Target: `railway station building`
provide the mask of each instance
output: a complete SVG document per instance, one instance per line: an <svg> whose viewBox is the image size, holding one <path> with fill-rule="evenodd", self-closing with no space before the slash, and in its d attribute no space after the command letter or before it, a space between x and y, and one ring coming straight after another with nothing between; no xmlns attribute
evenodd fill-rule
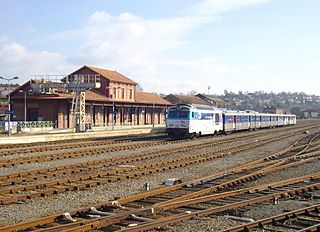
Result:
<svg viewBox="0 0 320 232"><path fill-rule="evenodd" d="M95 89L90 89L85 91L85 124L91 127L107 127L113 124L116 126L129 125L135 126L142 125L155 125L164 124L165 120L165 114L167 107L172 104L154 93L138 91L136 82L118 72L100 68L85 65L72 73L73 76L98 75L100 82L100 87ZM35 82L40 80L31 80L20 86L11 93L11 97L12 101L11 105L14 112L12 119L16 121L52 121L56 128L74 128L74 121L72 117L71 108L74 94L65 90L54 88L44 92L35 92L31 85Z"/></svg>

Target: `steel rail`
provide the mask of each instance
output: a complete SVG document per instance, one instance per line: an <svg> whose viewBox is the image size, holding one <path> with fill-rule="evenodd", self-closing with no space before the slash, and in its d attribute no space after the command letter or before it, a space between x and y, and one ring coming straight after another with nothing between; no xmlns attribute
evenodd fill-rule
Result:
<svg viewBox="0 0 320 232"><path fill-rule="evenodd" d="M294 178L294 180L290 181L284 181L278 182L278 185L274 184L271 186L276 187L277 187L283 184L291 184L295 182L296 181L303 181L307 179L311 179L319 177L320 174L316 174L312 175L309 175L304 177ZM6 227L9 230L3 230L6 231L12 231L10 230L14 228L17 229L21 229L26 228L29 226L35 226L42 223L41 219L38 220L30 222L17 224L18 225ZM125 199L120 200L116 203L120 203L122 204L141 199L146 197L146 194L151 195L156 195L163 192L159 189L155 191L152 191L156 193L151 194L147 192L144 196L140 196L144 194L138 194L141 195L137 197L133 197ZM55 215L48 217L44 218L45 222L51 222L57 218L61 216L62 215ZM257 187L251 188L254 191L260 191L263 189L270 188L270 185L262 185L259 190ZM71 215L73 215L77 213L82 213L87 211L90 209L82 209L72 213ZM111 205L114 203L112 202L109 203L111 204L97 205L94 207L99 208L107 205ZM169 187L165 187L169 190L165 191L166 192L176 188L178 186L171 186ZM217 175L216 176L212 176L204 178L204 180L210 179L218 177ZM199 182L201 180L196 178L195 182ZM167 202L167 204L172 204L169 202ZM188 184L192 183L191 180ZM219 175L222 173L217 174ZM187 183L183 184L186 185Z"/></svg>
<svg viewBox="0 0 320 232"><path fill-rule="evenodd" d="M4 149L0 149L0 154L8 154L6 155L13 154L21 154L28 153L33 152L31 153L38 152L42 152L55 150L62 149L70 149L88 147L103 145L122 143L128 142L128 140L122 141L109 141L111 140L104 141L100 141L100 138L98 141L90 140L86 143L71 143L67 146L49 146L31 147L31 149L28 145L27 148L21 149L17 149L17 148L10 150ZM256 132L256 134L264 133L268 134L273 132L267 131L258 131L260 132ZM299 127L295 127L298 128L303 127L305 126L301 126ZM235 135L237 136L235 137L241 137L239 136ZM286 128L286 130L290 130L288 129ZM221 139L223 138L219 138L217 139ZM281 129L283 128L278 128Z"/></svg>
<svg viewBox="0 0 320 232"><path fill-rule="evenodd" d="M56 218L54 217L47 217L49 218ZM170 187L174 187L176 186L172 186ZM51 220L52 219L50 219L50 220Z"/></svg>
<svg viewBox="0 0 320 232"><path fill-rule="evenodd" d="M31 152L34 153L51 151L62 150L68 150L78 148L90 148L92 147L105 145L116 144L128 143L132 141L113 141L107 140L105 141L90 141L83 143L71 143L67 144L63 143L61 143L65 145L51 145L43 144L46 146L37 147L39 146L16 149L12 149L8 150L4 149L0 149L0 157L7 156L18 154L27 154Z"/></svg>
<svg viewBox="0 0 320 232"><path fill-rule="evenodd" d="M264 145L285 137L292 136L290 135L280 137L256 141L227 149L228 153L218 154L216 155L217 151L201 153L201 154L186 157L148 164L138 166L129 168L116 169L108 171L71 178L61 179L54 181L43 183L23 186L19 187L4 189L0 190L0 194L12 194L18 192L32 190L37 189L37 190L55 186L60 186L52 190L42 192L32 193L25 195L19 195L16 197L12 197L0 198L0 203L5 204L12 203L21 200L29 199L35 197L43 197L61 192L68 191L73 191L97 185L105 184L123 179L134 178L142 175L155 173L162 171L166 171L167 169L178 168L192 164L203 162L214 159L237 153L241 151ZM174 164L167 167L164 167L153 170L147 170L139 174L126 174L126 176L109 176L112 175L117 175L120 173L125 173L130 171L151 168L161 165L167 165L171 163L175 163L184 160L191 161L181 164L177 165ZM61 184L71 183L76 182L87 180L91 180L95 178L103 178L108 177L106 180L94 181L77 185L67 186L62 186ZM205 157L201 159L195 160L193 159L205 156L209 156L210 157ZM236 150L231 152L230 150Z"/></svg>
<svg viewBox="0 0 320 232"><path fill-rule="evenodd" d="M310 184L302 187L297 187L290 189L280 190L275 193L270 193L269 195L259 196L252 199L242 200L239 202L227 204L222 206L218 206L193 212L189 212L180 214L173 216L166 216L159 219L155 219L150 222L142 223L134 227L121 230L124 231L144 231L174 223L176 222L188 220L192 218L210 215L211 214L221 212L228 210L246 206L271 200L275 198L280 198L298 194L302 191L308 191L320 187L320 181L318 178L318 182L314 184ZM62 226L58 226L57 229L70 232L81 231L88 231L102 228L116 224L125 219L129 218L131 214L140 215L151 215L154 213L161 212L161 206L151 206L140 209L140 213L137 209L130 211L126 211L118 215L113 215L96 219L92 219L88 221L71 223L66 225L66 227ZM194 202L199 201L205 201L209 199L196 199L192 199ZM54 231L54 228L52 228L39 230L42 231ZM221 193L222 197L227 197L227 193ZM253 196L249 189L248 196ZM212 195L211 197L214 198L218 196ZM235 192L232 194L239 194L239 192ZM186 204L190 203L186 200ZM270 186L267 187L270 189ZM180 207L183 205L179 205Z"/></svg>
<svg viewBox="0 0 320 232"><path fill-rule="evenodd" d="M87 143L82 143L70 144L70 149L87 147L89 148L93 146L106 145L113 144L112 142L108 141L102 141L98 140L100 141L90 141ZM32 152L33 153L38 152L42 152L54 150L58 150L59 148L64 149L68 149L68 147L64 146L58 146L51 148L52 147L43 146L39 146L41 147L36 147L30 148L28 147L24 149L21 153L28 153ZM258 134L270 134L274 132L266 131L259 131L254 134L246 135L241 135L236 134L230 137L229 139L243 137L243 138L248 137L254 136ZM13 154L20 154L19 150L15 149L11 151ZM221 141L225 140L224 138L220 137L215 140ZM11 152L7 150L1 150L0 148L0 154L2 151L5 153ZM170 141L173 142L178 142L182 140L176 140L174 141ZM123 143L128 141L119 141L119 143ZM301 127L296 127L296 129L300 128ZM290 130L288 129L286 128L286 130ZM300 126L303 127L305 126ZM281 129L283 128L278 128Z"/></svg>
<svg viewBox="0 0 320 232"><path fill-rule="evenodd" d="M275 162L268 167L251 173L225 182L215 186L211 187L198 191L195 193L186 194L182 196L178 197L175 198L171 200L168 200L164 203L160 203L154 205L160 206L163 204L174 203L178 201L187 200L191 199L195 197L199 197L209 193L235 186L249 181L254 180L266 175L266 174L274 172L284 168L288 168L299 165L305 162L311 162L315 159L320 159L318 158L312 157L302 162L297 162L285 164L285 162ZM282 182L280 183L286 183L286 181Z"/></svg>
<svg viewBox="0 0 320 232"><path fill-rule="evenodd" d="M259 187L253 187L241 190L238 190L227 193L222 193L209 196L205 198L201 198L193 199L193 203L198 202L221 198L221 197L225 197L237 195L241 193L248 193L252 194L252 192L257 192L265 190L272 188L276 188L290 184L301 182L308 180L313 180L316 178L320 178L320 172L316 175L309 175L304 177L294 178L289 181L283 181L275 183L271 185L263 185ZM138 214L143 214L151 212L150 207L145 209L131 210L128 212L124 212L114 216L108 218L108 222L112 224L118 222L119 220L123 220L130 216L131 213ZM90 223L94 222L97 223L102 219L96 219L95 221L91 220L83 222L83 221L72 223L66 225L62 225L51 228L40 230L41 231L54 231L58 229L65 231L66 229L71 228L77 227L82 225L85 223ZM160 212L166 209L175 208L181 205L181 201L175 204L170 203L163 206L155 206L157 205L152 206L153 212ZM46 223L38 220L33 222L33 224L28 224L12 226L7 227L0 231L9 231L27 228L27 226L35 226L35 223ZM48 218L44 218L45 221L51 222L55 219L50 217L51 221L48 221ZM190 201L186 201L185 205L190 204Z"/></svg>
<svg viewBox="0 0 320 232"><path fill-rule="evenodd" d="M223 197L236 196L241 193L248 191L252 194L252 191L262 191L268 189L270 189L271 185L265 185L258 188L251 188L243 190L237 190L232 192L217 194L212 196L208 196L202 197L195 199L190 199L179 201L181 202L177 201L173 202L167 201L162 204L155 204L152 211L155 213L158 212L165 210L172 209L181 206L185 206L199 202L211 200L216 199ZM276 185L271 186L274 187L278 187L284 184L286 184L285 185L294 183L294 181L281 181ZM316 177L313 175L308 176L312 179ZM221 189L219 187L223 188L225 186L220 186L215 190L217 190ZM302 178L302 179L299 178L295 180L296 181L299 179L304 181L306 179ZM61 229L63 227L65 230L65 227L61 226L60 225ZM318 177L319 179L319 175L320 174L319 172ZM67 226L68 227L71 225Z"/></svg>
<svg viewBox="0 0 320 232"><path fill-rule="evenodd" d="M130 163L134 161L139 161L144 160L149 158L153 158L168 155L174 153L190 151L196 149L205 148L223 144L229 142L229 140L220 141L212 142L211 141L198 143L189 145L181 145L180 147L176 147L167 149L163 149L160 151L153 151L139 152L135 154L131 154L127 156L115 157L94 161L90 161L78 164L75 164L51 168L34 170L35 171L22 172L6 175L1 175L0 178L1 179L6 181L7 185L12 185L17 183L26 182L33 179L34 177L27 179L18 180L14 180L14 183L8 183L8 179L20 177L19 178L26 176L30 177L30 175L37 174L37 181L39 178L39 174L43 173L44 174L43 178L53 177L56 176L58 171L61 171L64 175L69 173L74 174L78 171L75 169L80 167L79 172L86 171L90 170L94 168L95 170L100 167L105 167L127 163ZM7 186L3 184L5 183L0 183L0 186ZM237 140L243 139L243 137L238 137ZM94 167L84 168L89 165ZM70 171L66 170L68 169L73 169ZM48 172L56 172L52 174ZM234 139L231 141L235 141Z"/></svg>
<svg viewBox="0 0 320 232"><path fill-rule="evenodd" d="M300 215L307 215L312 212L320 212L320 204L316 204L316 205L311 206L296 210L270 217L262 219L249 223L248 223L241 225L232 227L221 231L222 232L232 232L249 231L249 229L258 228L262 228L266 225L276 222L289 219L291 218L295 218ZM308 227L307 228L299 230L297 231L317 231L315 230L309 230L312 228ZM314 225L315 229L319 228L319 223L318 225Z"/></svg>
<svg viewBox="0 0 320 232"><path fill-rule="evenodd" d="M317 224L309 227L307 227L303 229L301 229L295 232L311 232L315 231L313 232L320 231L320 223Z"/></svg>
<svg viewBox="0 0 320 232"><path fill-rule="evenodd" d="M164 140L166 141L154 142L155 141L136 144L119 145L111 147L106 147L108 148L103 147L92 149L89 146L90 151L83 150L75 151L65 151L61 153L57 154L51 154L47 156L41 155L34 156L30 157L24 157L5 159L0 159L0 167L10 167L24 164L34 162L38 163L39 162L57 160L87 156L91 155L95 155L122 150L128 150L126 149L145 147L173 143L180 143L186 140ZM250 134L252 135L240 136L236 135L236 138L254 137L256 135ZM226 143L224 138L218 138L218 142L222 143ZM33 150L28 149L28 151L33 153ZM273 134L270 132L263 132L269 134Z"/></svg>
<svg viewBox="0 0 320 232"><path fill-rule="evenodd" d="M108 177L112 179L101 181L96 181L82 184L74 186L59 186L59 189L56 188L53 190L24 195L21 195L17 197L9 197L0 199L2 204L6 204L14 202L20 200L29 199L33 197L44 196L55 194L66 191L77 190L84 188L90 187L95 185L99 185L108 183L126 178L132 178L140 176L145 174L145 172L141 172L143 173L127 175L124 177ZM56 185L61 185L62 179L61 182L51 182L39 185L30 186L25 186L12 189L5 189L0 191L2 194L7 193L12 193L24 190L25 191L34 189L38 189L55 186ZM156 166L152 164L150 165L143 165L139 167L130 168L130 170L151 167ZM149 174L166 170L167 168L164 167L165 168L152 170L147 171ZM82 181L86 178L73 178L68 180L69 183L77 181ZM181 164L179 165L175 165L168 168L176 168L188 165L188 164ZM189 165L194 163L201 162L208 160L208 159L203 159L198 161L190 162ZM92 179L96 177L96 176L91 176L87 179ZM164 164L166 162L160 162L160 164ZM113 172L108 171L108 175ZM114 174L119 174L119 172L115 172ZM216 157L211 157L209 160L212 158L218 158ZM122 171L127 172L128 170L124 170ZM174 161L170 160L169 163ZM218 157L222 157L219 154ZM258 177L261 174L257 174ZM97 176L101 177L100 174ZM270 140L267 141L271 142ZM176 161L178 160L173 160Z"/></svg>
<svg viewBox="0 0 320 232"><path fill-rule="evenodd" d="M192 204L199 203L207 201L210 201L227 197L236 196L240 195L238 194L261 192L265 190L269 190L273 188L277 188L282 187L286 185L297 183L300 181L304 181L308 179L311 180L319 179L320 182L320 173L319 173L315 175L310 175L309 178L304 177L302 178L296 178L289 180L276 182L276 183L271 185L269 184L265 185L261 185L257 187L251 187L237 190L224 192L211 195L201 196L198 195L198 194L193 197L189 197L188 199L182 199L184 200L177 199L174 201L166 201L159 204L154 204L154 211L155 213L160 212L167 210L184 206L187 206ZM226 186L224 183L216 188L216 190L220 190Z"/></svg>
<svg viewBox="0 0 320 232"><path fill-rule="evenodd" d="M165 141L162 141L158 142L147 142L136 144L119 145L110 147L100 147L88 150L68 151L60 153L56 153L47 155L40 155L28 157L23 157L7 159L1 159L0 162L0 167L13 167L19 165L31 163L36 163L48 161L59 160L81 157L97 155L112 152L124 150L134 149L138 148L154 146L158 145L162 145L170 143L171 142Z"/></svg>
<svg viewBox="0 0 320 232"><path fill-rule="evenodd" d="M209 147L217 145L222 143L213 143L210 142L206 143L201 143L188 145L184 145L180 147L177 147L159 151L149 152L137 153L132 155L121 157L114 157L102 160L85 162L84 165L88 165L88 164L93 165L95 169L99 167L98 163L109 162L106 164L101 164L101 167L105 167L117 165L125 163L130 163L134 161L139 161L143 160L147 158L153 158L157 157L171 154L175 152L182 152L194 150L195 148L198 149L205 147ZM83 164L78 164L74 165L70 165L48 169L42 169L33 171L25 172L14 174L0 176L0 179L5 179L7 183L8 179L15 177L29 176L33 174L47 173L43 178L47 178L51 176L46 172L50 171L54 171L68 168L81 167L83 166ZM215 152L222 152L227 150L223 149ZM27 178L20 181L23 182L27 182ZM70 171L72 174L76 173L75 170ZM4 183L0 183L0 186L4 186ZM8 185L15 184L13 183L8 183ZM54 177L57 174L53 174ZM88 170L87 168L83 170Z"/></svg>
<svg viewBox="0 0 320 232"><path fill-rule="evenodd" d="M312 188L320 188L320 183L316 183L318 184L313 184L308 186L302 187L295 189L282 191L265 196L261 196L256 198L230 204L222 206L215 207L207 209L189 213L183 213L175 216L167 217L162 218L154 220L148 223L142 223L132 228L124 229L120 231L143 231L152 229L156 227L159 227L174 223L191 219L197 217L201 217L209 215L215 213L222 212L228 210L260 203L271 200L275 198L282 198L288 195L294 195L298 194L302 191L310 190ZM88 225L90 225L90 229L97 229L103 227L102 223L103 219L100 222L99 227L94 227L89 224L76 228L65 230L69 232L74 231L88 231Z"/></svg>
<svg viewBox="0 0 320 232"><path fill-rule="evenodd" d="M300 152L298 152L297 155L290 157L283 158L273 163L269 163L268 166L258 171L251 173L246 176L239 177L238 181L237 179L236 179L226 183L225 185L234 185L235 182L239 181L240 184L244 179L254 179L270 172L276 171L283 168L288 168L299 165L305 162L311 162L316 159L319 159L319 155L318 152L314 152L309 154L310 155L304 155L299 157ZM287 148L284 149L268 157L256 160L257 161L250 162L246 165L251 166L254 164L261 164L261 162L263 162L267 160L273 160L276 158L278 158L286 152L290 151L290 148L292 148L294 144L295 144L301 140L302 139L298 139L295 143ZM188 194L172 200L172 202L177 201L175 200L189 199L196 196L200 196L207 193L211 191L211 190L212 189L208 188L201 192L200 190L197 194L199 195ZM298 158L302 159L303 158L307 158L306 160L292 163L286 163L288 162L297 161ZM218 189L214 187L214 192ZM224 189L224 186L220 187Z"/></svg>
<svg viewBox="0 0 320 232"><path fill-rule="evenodd" d="M301 151L296 154L297 155L302 154L311 146L314 141L315 140L320 137L320 134L315 134L305 146L305 148L301 150Z"/></svg>

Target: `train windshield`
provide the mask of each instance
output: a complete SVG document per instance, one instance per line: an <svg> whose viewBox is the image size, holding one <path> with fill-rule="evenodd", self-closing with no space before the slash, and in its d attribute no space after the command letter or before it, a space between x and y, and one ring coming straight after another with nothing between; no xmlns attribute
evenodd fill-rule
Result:
<svg viewBox="0 0 320 232"><path fill-rule="evenodd" d="M170 110L168 113L168 118L171 119L178 119L176 118L183 119L189 119L190 111L184 111L186 110L182 111Z"/></svg>
<svg viewBox="0 0 320 232"><path fill-rule="evenodd" d="M169 111L168 114L168 118L177 118L177 111Z"/></svg>
<svg viewBox="0 0 320 232"><path fill-rule="evenodd" d="M179 116L177 117L182 118L189 118L190 111L179 111Z"/></svg>

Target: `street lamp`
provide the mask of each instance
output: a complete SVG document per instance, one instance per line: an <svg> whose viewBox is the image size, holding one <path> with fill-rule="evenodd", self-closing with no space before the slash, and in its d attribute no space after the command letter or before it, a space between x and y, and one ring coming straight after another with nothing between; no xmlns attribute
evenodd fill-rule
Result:
<svg viewBox="0 0 320 232"><path fill-rule="evenodd" d="M8 96L8 135L10 138L11 134L11 126L10 128L11 121L10 123L11 117L11 109L10 100L11 102L10 95L10 90L11 92L10 85L10 81L19 79L20 78L16 76L12 78L7 78L0 76L0 79L7 80L8 82L8 93L9 91Z"/></svg>
<svg viewBox="0 0 320 232"><path fill-rule="evenodd" d="M24 93L24 125L26 128L27 118L27 93L31 93L32 91L31 89L27 91L19 90L20 93Z"/></svg>

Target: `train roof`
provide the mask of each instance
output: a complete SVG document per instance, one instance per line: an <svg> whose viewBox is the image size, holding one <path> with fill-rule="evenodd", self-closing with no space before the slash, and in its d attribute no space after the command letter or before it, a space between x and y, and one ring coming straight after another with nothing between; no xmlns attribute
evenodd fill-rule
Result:
<svg viewBox="0 0 320 232"><path fill-rule="evenodd" d="M245 111L235 110L220 108L214 107L216 106L197 104L177 104L175 105L168 108L168 110L177 108L182 109L184 108L189 109L208 110L222 111L222 112L226 114L243 115L251 115L270 116L295 116L297 115L289 114L276 114L264 113L260 113L256 111L250 110Z"/></svg>
<svg viewBox="0 0 320 232"><path fill-rule="evenodd" d="M192 109L190 108L201 110L218 110L222 111L223 110L214 106L209 105L193 104L177 104L171 107L168 108L171 109L178 108L182 109L184 107L188 108Z"/></svg>
<svg viewBox="0 0 320 232"><path fill-rule="evenodd" d="M296 117L296 115L290 114L277 114L265 113L261 113L253 111L236 111L228 110L223 112L225 113L223 114L230 115L249 115L266 116L292 116Z"/></svg>

